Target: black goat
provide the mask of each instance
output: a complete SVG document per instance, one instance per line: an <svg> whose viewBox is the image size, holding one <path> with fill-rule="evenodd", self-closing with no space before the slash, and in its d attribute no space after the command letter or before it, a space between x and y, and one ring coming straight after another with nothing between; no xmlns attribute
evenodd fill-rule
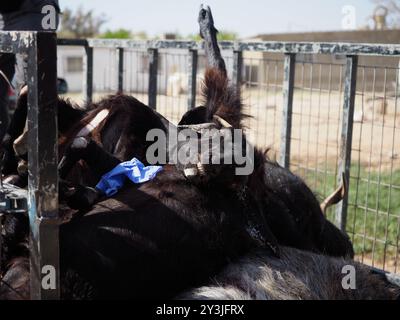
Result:
<svg viewBox="0 0 400 320"><path fill-rule="evenodd" d="M202 185L193 184L175 165L165 165L162 171L155 179L140 185L128 185L115 196L101 201L89 210L81 212L71 220L60 226L60 255L62 296L67 299L82 298L141 298L172 297L187 287L203 283L233 259L237 258L258 244L248 232L246 226L248 221L247 212L258 212L258 207L251 197L244 199L238 195L234 184L219 183L218 177ZM240 100L227 93L232 92L227 86L227 81L222 81L218 70L211 69L206 75L206 100L210 100L210 116L221 116L233 123L239 123L241 119ZM264 235L271 247L276 247L273 236L266 231ZM95 147L100 145L96 130L91 134L94 144L87 144ZM135 153L134 149L123 143L123 151ZM110 147L119 146L118 137ZM108 157L121 161L113 154ZM122 113L120 118L126 118L126 113ZM74 132L80 133L82 126ZM70 143L75 137L71 135ZM110 111L107 117L113 116ZM151 128L157 127L152 123ZM119 127L112 129L118 131Z"/></svg>
<svg viewBox="0 0 400 320"><path fill-rule="evenodd" d="M260 244L246 227L251 219L261 243L277 256L277 239L283 244L334 255L352 255L351 245L344 235L325 219L314 196L301 180L267 161L261 151L255 151L255 171L246 178L231 175L221 180L220 171L212 179L194 183L174 166L166 165L163 170L154 180L139 186L128 185L114 197L101 201L60 227L61 265L61 279L64 298L89 298L170 297L187 287L202 283L233 259L237 258ZM224 63L216 42L216 32L209 9L201 9L199 17L201 34L205 39L210 66L205 75L205 119L201 122L211 122L220 129L225 121L234 128L241 128L242 106L239 96L235 89L229 86ZM97 176L131 154L140 153L131 145L119 142L123 134L115 134L116 128L110 128L113 143L104 149L100 148L102 140L100 128L91 133L92 141L84 146L98 151L104 161L97 158L90 159L90 151L85 159ZM71 160L62 162L61 173L66 176L74 161L86 155L84 148L73 155ZM82 129L82 122L62 144L65 156L71 151L68 145ZM282 173L284 182L274 187L273 183ZM303 210L295 210L296 201L301 201ZM116 146L122 146L121 156L117 157ZM157 118L160 128L165 128L164 120ZM331 245L332 238L340 240L336 246ZM95 119L98 110L86 119ZM286 191L287 185L294 185L293 190ZM110 111L106 117L119 115ZM121 121L126 117L126 113L121 113ZM151 123L151 129L158 126Z"/></svg>
<svg viewBox="0 0 400 320"><path fill-rule="evenodd" d="M400 300L400 288L394 284L389 282L385 276L373 273L370 268L354 261L320 255L283 246L280 251L282 256L278 259L270 256L261 250L257 250L249 254L227 267L206 286L195 288L185 293L179 295L179 299L194 300ZM354 271L354 281L351 288L347 288L343 283L348 284L349 269Z"/></svg>

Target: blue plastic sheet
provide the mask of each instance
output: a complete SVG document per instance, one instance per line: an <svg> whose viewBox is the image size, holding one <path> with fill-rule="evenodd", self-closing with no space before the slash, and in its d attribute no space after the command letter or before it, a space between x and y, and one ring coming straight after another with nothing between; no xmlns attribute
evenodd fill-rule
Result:
<svg viewBox="0 0 400 320"><path fill-rule="evenodd" d="M104 175L102 177L100 181L95 187L103 192L108 196L111 196L117 193L123 186L127 178L131 180L134 183L138 184L146 182L153 179L162 169L162 166L146 166L134 157L131 161L123 162L118 165L112 170Z"/></svg>

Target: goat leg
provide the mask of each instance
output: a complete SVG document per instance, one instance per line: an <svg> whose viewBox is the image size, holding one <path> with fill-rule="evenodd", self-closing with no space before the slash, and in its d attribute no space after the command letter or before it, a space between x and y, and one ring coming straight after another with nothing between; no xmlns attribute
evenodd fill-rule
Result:
<svg viewBox="0 0 400 320"><path fill-rule="evenodd" d="M221 55L217 40L217 36L218 30L214 27L214 23L210 7L204 7L202 4L199 14L198 21L200 28L200 35L205 42L205 49L208 63L210 67L218 69L222 73L226 76L226 68L224 60Z"/></svg>

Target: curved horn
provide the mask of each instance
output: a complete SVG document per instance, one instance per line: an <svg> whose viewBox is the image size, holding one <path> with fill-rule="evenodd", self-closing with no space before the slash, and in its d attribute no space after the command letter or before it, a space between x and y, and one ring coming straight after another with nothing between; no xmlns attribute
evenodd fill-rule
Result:
<svg viewBox="0 0 400 320"><path fill-rule="evenodd" d="M195 167L185 168L184 170L184 174L187 178L191 178L195 176L204 176L205 174L205 169L202 163L199 161L196 165Z"/></svg>
<svg viewBox="0 0 400 320"><path fill-rule="evenodd" d="M320 204L321 211L323 212L324 216L326 216L326 212L329 207L338 203L343 199L348 189L348 185L344 173L342 175L342 182L340 186L329 196Z"/></svg>
<svg viewBox="0 0 400 320"><path fill-rule="evenodd" d="M226 120L221 117L217 115L214 115L213 118L224 128L232 128L232 125L227 122Z"/></svg>
<svg viewBox="0 0 400 320"><path fill-rule="evenodd" d="M200 176L204 176L205 174L205 169L202 163L199 161L197 164L197 168L198 172L200 175Z"/></svg>

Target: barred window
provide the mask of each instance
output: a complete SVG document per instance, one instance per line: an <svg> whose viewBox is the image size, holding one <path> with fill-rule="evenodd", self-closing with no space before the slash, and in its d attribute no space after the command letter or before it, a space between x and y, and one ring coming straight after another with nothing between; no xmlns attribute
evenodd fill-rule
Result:
<svg viewBox="0 0 400 320"><path fill-rule="evenodd" d="M67 57L67 72L73 73L76 72L82 72L83 70L83 61L82 57Z"/></svg>

